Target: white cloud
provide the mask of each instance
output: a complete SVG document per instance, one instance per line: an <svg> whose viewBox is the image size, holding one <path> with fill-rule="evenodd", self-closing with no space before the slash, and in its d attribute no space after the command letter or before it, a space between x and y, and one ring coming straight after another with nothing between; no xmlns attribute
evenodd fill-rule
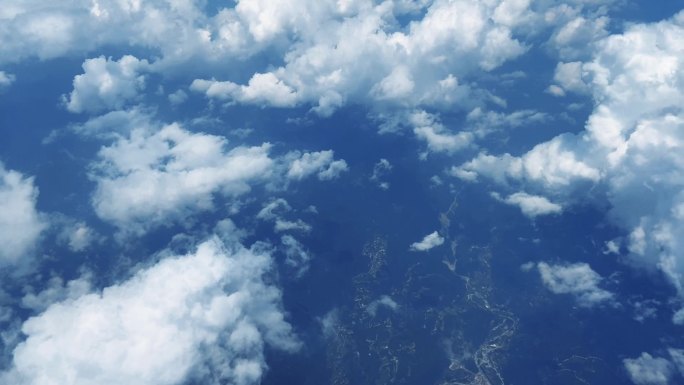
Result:
<svg viewBox="0 0 684 385"><path fill-rule="evenodd" d="M601 177L599 166L594 167L581 157L587 150L578 146L573 137L566 135L561 135L549 141L537 145L527 153L520 157L514 157L508 154L496 157L482 152L474 159L452 170L453 174L466 176L474 181L479 173L490 177L500 183L505 184L510 180L521 180L551 191L564 191L570 187L599 181Z"/></svg>
<svg viewBox="0 0 684 385"><path fill-rule="evenodd" d="M315 152L308 152L300 155L296 152L290 155L297 158L290 163L287 175L290 179L300 180L316 173L319 180L329 180L337 178L340 174L348 170L347 162L343 160L334 160L334 152L330 150Z"/></svg>
<svg viewBox="0 0 684 385"><path fill-rule="evenodd" d="M684 349L680 349L670 348L668 350L671 360L681 375L684 375Z"/></svg>
<svg viewBox="0 0 684 385"><path fill-rule="evenodd" d="M92 277L90 273L85 273L80 277L65 283L63 279L56 276L49 279L45 288L36 294L31 290L22 297L21 302L21 306L38 312L42 312L54 303L64 301L68 299L76 299L87 294L92 290L91 283Z"/></svg>
<svg viewBox="0 0 684 385"><path fill-rule="evenodd" d="M32 0L8 0L3 3L3 9L0 13L3 27L0 31L0 40L6 43L0 49L0 62L12 62L30 58L46 59L87 52L102 46L126 45L151 48L161 51L163 58L169 61L187 60L202 52L209 58L219 56L236 46L241 46L245 43L244 39L227 44L225 29L230 29L229 25L221 25L222 17L208 18L202 11L199 4L189 1L141 1L95 0L86 2L80 1L66 1L54 3ZM214 42L207 38L207 33L210 28L217 34ZM239 32L229 38L240 37Z"/></svg>
<svg viewBox="0 0 684 385"><path fill-rule="evenodd" d="M153 113L149 110L139 106L128 109L113 111L98 116L92 117L83 123L71 125L70 129L77 134L86 137L110 140L119 139L122 137L129 136L132 131L136 129L142 129L157 130L161 129L161 124L153 123Z"/></svg>
<svg viewBox="0 0 684 385"><path fill-rule="evenodd" d="M274 223L274 231L278 232L297 231L305 233L311 231L312 227L308 224L300 219L294 220L288 220L283 217L292 210L291 206L282 198L271 200L271 201L264 205L257 215L257 218L266 221L270 221Z"/></svg>
<svg viewBox="0 0 684 385"><path fill-rule="evenodd" d="M327 117L349 101L378 107L413 108L425 105L448 107L461 104L472 104L469 84L459 84L458 79L478 71L489 71L525 52L527 48L513 36L516 23L504 16L497 2L477 1L439 1L400 7L398 2L358 2L356 6L343 7L340 2L280 2L276 5L260 1L242 2L236 7L234 15L237 25L245 26L254 40L258 42L294 37L293 43L283 56L285 64L267 72L256 72L245 86L233 82L197 79L192 88L211 97L241 103L280 106L311 104L314 112ZM411 12L423 12L424 16L403 27L395 19ZM517 14L524 14L530 4L520 3L513 6L508 1L504 8L515 9Z"/></svg>
<svg viewBox="0 0 684 385"><path fill-rule="evenodd" d="M390 297L386 295L382 295L379 299L373 301L367 306L366 310L370 315L375 316L377 312L380 307L385 307L393 311L397 311L399 305Z"/></svg>
<svg viewBox="0 0 684 385"><path fill-rule="evenodd" d="M634 265L662 271L679 292L684 296L684 263L681 258L684 253L684 196L681 192L684 184L684 137L681 128L684 123L684 72L681 67L684 62L684 46L678 43L678 37L684 33L684 11L670 19L656 23L630 25L624 33L609 36L594 45L592 58L585 62L562 63L556 70L556 78L566 89L578 92L590 92L596 105L585 126L585 131L575 135L565 134L538 145L520 157L508 155L494 156L482 154L451 172L476 179L478 175L485 175L504 185L522 182L526 190L547 196L563 206L595 196L599 202L607 200L611 207L608 218L629 233L628 249Z"/></svg>
<svg viewBox="0 0 684 385"><path fill-rule="evenodd" d="M0 71L0 90L2 90L9 87L9 86L13 84L16 78L13 74L8 73L4 71Z"/></svg>
<svg viewBox="0 0 684 385"><path fill-rule="evenodd" d="M257 219L268 220L275 220L281 217L282 214L286 213L291 211L292 209L286 200L281 198L279 198L270 201L264 205L257 215Z"/></svg>
<svg viewBox="0 0 684 385"><path fill-rule="evenodd" d="M188 96L183 90L180 89L168 95L168 99L171 104L175 106L183 103L187 100Z"/></svg>
<svg viewBox="0 0 684 385"><path fill-rule="evenodd" d="M447 132L444 126L439 122L435 116L424 111L419 111L410 115L410 122L413 127L413 131L417 138L426 142L429 150L435 152L454 152L468 147L472 142L474 138L472 133L465 131L454 133Z"/></svg>
<svg viewBox="0 0 684 385"><path fill-rule="evenodd" d="M537 267L544 285L555 294L570 294L575 297L579 305L589 307L612 302L614 297L612 293L600 287L603 278L597 273L586 263L578 263L566 265L550 265L544 262L539 262Z"/></svg>
<svg viewBox="0 0 684 385"><path fill-rule="evenodd" d="M565 60L579 59L584 57L591 52L589 47L595 42L608 35L607 27L610 21L609 17L602 15L587 15L586 17L575 13L567 22L561 22L551 38L549 42L557 51L560 57Z"/></svg>
<svg viewBox="0 0 684 385"><path fill-rule="evenodd" d="M196 212L213 209L213 195L237 196L250 190L250 184L268 178L274 163L268 155L270 144L253 147L236 147L228 149L226 140L221 137L198 133L191 133L173 123L152 134L144 129L133 130L128 138L121 138L112 145L101 149L99 154L100 160L93 169L91 177L97 182L97 188L91 201L99 217L114 224L124 233L140 233L150 228L186 219Z"/></svg>
<svg viewBox="0 0 684 385"><path fill-rule="evenodd" d="M391 171L393 167L391 163L385 158L381 158L374 166L372 176L371 174L370 180L376 183L381 189L385 190L389 189L390 185L389 182L383 181L384 176L385 176Z"/></svg>
<svg viewBox="0 0 684 385"><path fill-rule="evenodd" d="M16 171L8 170L0 162L0 265L19 265L36 247L42 233L47 227L47 223L40 213L36 210L36 203L38 195L38 190L34 185L33 178L28 178Z"/></svg>
<svg viewBox="0 0 684 385"><path fill-rule="evenodd" d="M74 252L78 252L86 250L98 237L94 231L88 226L84 222L79 222L67 229L65 234L69 248Z"/></svg>
<svg viewBox="0 0 684 385"><path fill-rule="evenodd" d="M142 270L126 281L92 293L53 304L42 313L25 321L22 330L27 339L14 349L12 367L0 377L3 383L22 385L35 385L53 383L73 385L87 384L176 385L192 380L210 384L229 383L239 385L258 384L266 367L263 351L266 344L279 349L292 350L299 347L280 307L280 290L264 281L263 275L271 269L272 259L268 253L258 248L248 249L233 243L225 244L215 237L199 245L196 251L188 255L168 257L148 268Z"/></svg>
<svg viewBox="0 0 684 385"><path fill-rule="evenodd" d="M521 210L523 214L531 218L543 215L558 214L562 212L563 208L559 205L549 201L546 197L531 195L524 192L518 192L508 196L504 199L501 199L496 193L495 198L504 202L510 205L518 206Z"/></svg>
<svg viewBox="0 0 684 385"><path fill-rule="evenodd" d="M295 106L297 100L297 96L295 91L272 73L256 73L249 81L248 85L242 86L236 84L228 81L224 82L195 79L189 88L193 91L205 93L209 97L225 100L233 100L245 104L252 104L261 105L266 104L276 107L291 107Z"/></svg>
<svg viewBox="0 0 684 385"><path fill-rule="evenodd" d="M300 277L308 270L310 261L312 257L309 251L295 238L290 235L283 235L281 238L281 244L283 245L286 258L285 264L296 270L296 276Z"/></svg>
<svg viewBox="0 0 684 385"><path fill-rule="evenodd" d="M673 366L667 359L663 358L654 357L649 354L644 352L639 357L632 359L627 359L623 360L624 365L633 383L637 385L668 385L674 373Z"/></svg>
<svg viewBox="0 0 684 385"><path fill-rule="evenodd" d="M87 59L83 64L84 73L75 77L73 83L73 90L68 97L64 96L66 107L70 112L78 113L85 112L92 113L121 108L128 102L136 99L145 86L145 77L139 73L146 71L149 66L146 60L140 60L133 56L127 54L118 61L113 61L109 58L102 56L92 59Z"/></svg>
<svg viewBox="0 0 684 385"><path fill-rule="evenodd" d="M410 245L410 251L426 251L443 244L445 240L437 231L435 231L427 235L419 242L415 242Z"/></svg>

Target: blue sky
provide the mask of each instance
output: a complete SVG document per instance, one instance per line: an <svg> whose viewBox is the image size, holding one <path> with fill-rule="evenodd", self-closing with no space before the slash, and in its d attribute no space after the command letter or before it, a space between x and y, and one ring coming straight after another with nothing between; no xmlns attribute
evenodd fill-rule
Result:
<svg viewBox="0 0 684 385"><path fill-rule="evenodd" d="M296 356L307 349L307 326L338 305L336 294L311 306L319 311L306 321L292 316L287 288L303 281L346 284L357 262L326 261L333 251L345 253L378 231L393 233L392 245L407 258L431 258L451 247L437 217L455 197L478 220L461 224L463 233L480 234L499 219L512 239L530 236L529 256L518 256L510 271L562 303L591 315L615 313L650 330L668 326L652 344L613 352L623 377L635 384L667 384L684 378L684 341L677 337L684 323L684 12L679 1L595 0L386 0L253 0L231 1L173 0L5 0L0 10L0 285L1 383L26 385L61 384L260 384L269 369L269 350ZM392 297L381 297L367 306L398 308ZM562 251L590 243L591 252L568 255ZM571 229L562 238L547 229Z"/></svg>

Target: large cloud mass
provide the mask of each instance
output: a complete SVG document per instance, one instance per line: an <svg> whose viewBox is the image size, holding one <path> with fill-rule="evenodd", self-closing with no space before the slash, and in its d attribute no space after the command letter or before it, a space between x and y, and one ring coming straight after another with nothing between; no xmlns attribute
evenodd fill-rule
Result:
<svg viewBox="0 0 684 385"><path fill-rule="evenodd" d="M233 242L226 244L215 237L199 245L194 253L164 259L122 283L73 299L51 305L43 313L26 321L21 329L28 338L15 348L12 368L0 376L1 383L20 385L110 385L164 385L181 384L192 378L206 384L228 383L240 385L258 384L265 368L263 350L265 343L280 349L291 350L299 347L280 308L280 292L261 278L271 267L272 259L268 253L257 248L247 249Z"/></svg>
<svg viewBox="0 0 684 385"><path fill-rule="evenodd" d="M571 202L580 200L588 190L611 203L610 218L629 233L625 246L637 264L662 271L679 292L684 294L684 193L684 53L684 11L660 23L632 25L622 34L610 36L596 43L596 50L591 61L559 67L563 86L569 91L591 92L597 105L586 123L586 130L578 135L562 135L538 145L522 156L480 154L477 158L453 170L454 175L473 181L478 175L485 175L503 184L522 184L527 189Z"/></svg>

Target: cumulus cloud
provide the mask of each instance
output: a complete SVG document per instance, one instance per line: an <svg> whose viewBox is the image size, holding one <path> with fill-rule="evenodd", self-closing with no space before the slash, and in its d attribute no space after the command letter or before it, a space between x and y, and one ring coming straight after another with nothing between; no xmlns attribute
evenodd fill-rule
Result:
<svg viewBox="0 0 684 385"><path fill-rule="evenodd" d="M297 158L290 163L287 173L288 178L296 180L300 180L316 173L319 180L329 180L337 178L342 173L348 170L347 162L343 160L334 160L334 152L330 150L315 152L309 152L299 155L296 153L289 155Z"/></svg>
<svg viewBox="0 0 684 385"><path fill-rule="evenodd" d="M554 32L549 40L549 45L557 50L560 58L564 60L582 59L591 51L586 48L595 42L608 35L608 27L610 20L608 16L600 14L601 10L590 15L583 15L579 13L579 9L571 7L567 6L558 6L553 8L547 12L546 17L554 20L556 27Z"/></svg>
<svg viewBox="0 0 684 385"><path fill-rule="evenodd" d="M228 81L224 82L198 79L194 80L190 87L192 91L205 93L209 97L227 100L231 100L245 104L252 104L259 105L268 104L274 107L293 107L296 103L296 92L271 73L255 74L249 81L248 85L242 86L236 84Z"/></svg>
<svg viewBox="0 0 684 385"><path fill-rule="evenodd" d="M547 190L560 193L574 186L580 186L584 183L590 183L598 182L601 178L601 170L596 166L589 164L583 157L588 150L578 146L573 137L568 135L561 135L549 141L537 145L527 153L520 157L516 157L506 154L498 157L481 152L477 157L462 165L452 169L452 174L467 180L474 180L479 175L485 175L502 184L506 184L510 181L522 181L534 185L540 186Z"/></svg>
<svg viewBox="0 0 684 385"><path fill-rule="evenodd" d="M96 0L87 2L71 1L56 3L47 3L39 1L9 0L4 3L0 16L3 27L0 31L0 40L6 42L0 49L0 62L9 62L32 58L48 59L78 53L84 53L102 46L123 45L154 48L162 52L165 59L171 61L185 60L201 53L209 57L222 56L225 51L236 52L235 46L247 43L244 39L237 39L241 33L235 33L228 37L226 31L230 29L230 22L224 17L207 17L199 4L187 1L132 1ZM216 34L215 40L209 39L205 33L210 30ZM228 43L227 39L235 40Z"/></svg>
<svg viewBox="0 0 684 385"><path fill-rule="evenodd" d="M597 42L591 60L561 64L556 71L556 77L569 90L580 92L588 90L597 104L586 123L585 130L577 135L565 134L538 145L522 156L481 154L473 160L453 169L455 175L473 180L483 174L502 184L521 183L530 191L551 197L558 202L573 200L590 190L600 200L607 200L612 208L608 218L629 233L627 247L635 265L661 270L679 292L683 294L684 263L681 259L684 254L684 196L681 192L684 179L684 139L681 128L684 124L684 72L681 67L684 62L684 46L677 43L677 37L684 33L684 11L670 19L650 24L636 24L627 28L624 33L609 36Z"/></svg>
<svg viewBox="0 0 684 385"><path fill-rule="evenodd" d="M556 294L570 294L575 297L579 305L586 307L590 307L602 304L611 303L614 297L612 293L600 287L603 280L603 278L597 273L586 263L579 263L564 265L550 265L544 262L539 262L537 267L543 283L549 290Z"/></svg>
<svg viewBox="0 0 684 385"><path fill-rule="evenodd" d="M649 354L644 352L639 357L632 359L627 359L623 360L624 365L633 383L637 385L666 385L671 383L670 381L674 374L674 368L671 362L664 358L654 357Z"/></svg>
<svg viewBox="0 0 684 385"><path fill-rule="evenodd" d="M103 56L92 59L87 59L83 64L84 73L75 77L73 83L73 90L68 97L64 96L65 105L70 112L79 113L84 112L95 113L107 110L120 109L128 102L136 99L145 86L145 76L140 74L150 66L146 60L140 60L133 56L125 55L117 62Z"/></svg>
<svg viewBox="0 0 684 385"><path fill-rule="evenodd" d="M229 383L239 385L258 384L266 367L263 352L265 345L291 352L299 346L281 309L279 290L262 278L271 268L272 260L268 252L257 247L247 249L231 241L227 245L216 236L202 243L191 254L164 258L156 264L140 271L125 281L98 291L53 304L40 314L25 321L21 329L27 338L14 349L12 367L0 375L3 383L25 385L49 383L72 384L113 384L176 385L194 381L210 384Z"/></svg>
<svg viewBox="0 0 684 385"><path fill-rule="evenodd" d="M439 246L443 244L445 240L437 231L435 231L427 235L419 242L415 242L410 245L410 251L427 251L435 247Z"/></svg>
<svg viewBox="0 0 684 385"><path fill-rule="evenodd" d="M562 212L562 206L552 202L542 196L531 195L524 192L519 192L512 194L505 198L501 198L497 193L493 193L494 198L507 204L519 207L523 214L530 218L534 218L541 215L558 214Z"/></svg>
<svg viewBox="0 0 684 385"><path fill-rule="evenodd" d="M452 152L460 150L470 145L474 138L472 132L463 131L456 133L449 133L444 126L439 122L435 116L424 111L420 111L410 115L410 122L413 126L413 131L418 139L425 141L429 150L435 152Z"/></svg>
<svg viewBox="0 0 684 385"><path fill-rule="evenodd" d="M557 85L552 85L550 91L557 96L564 96L567 91L580 94L589 93L590 91L587 78L590 76L589 72L584 69L582 62L560 62L556 67L554 75L554 80Z"/></svg>
<svg viewBox="0 0 684 385"><path fill-rule="evenodd" d="M608 20L595 10L609 1L573 2L559 6L547 2L470 0L409 2L404 0L374 1L238 1L207 15L202 2L157 0L127 2L108 0L47 5L37 2L10 0L0 16L4 27L0 31L0 40L8 42L0 50L0 62L19 60L29 57L49 58L89 51L102 46L144 47L155 52L151 63L128 55L116 62L102 57L87 60L84 64L85 73L76 77L72 93L64 98L67 108L74 112L96 112L119 108L136 99L144 84L144 72L195 77L188 89L223 102L276 107L310 106L314 113L326 118L345 105L364 105L379 122L383 131L412 111L430 110L437 116L441 111L468 110L492 103L505 107L506 101L479 85L477 78L526 53L536 30L553 31L553 45L573 50L586 46L585 40L600 36ZM413 124L410 128L431 152L455 152L470 145L474 138L470 131L456 132L438 124ZM229 78L239 71L231 71L233 64L238 67L264 53L270 62L246 66L255 69L249 78ZM168 95L173 105L185 101L184 90ZM578 56L563 55L565 61Z"/></svg>
<svg viewBox="0 0 684 385"><path fill-rule="evenodd" d="M326 117L350 101L394 108L414 108L426 105L451 106L469 102L470 86L458 80L476 71L489 71L525 52L527 47L513 36L518 23L503 15L502 9L511 7L510 2L437 1L400 6L399 2L376 3L361 1L348 6L341 2L288 2L275 6L269 2L239 2L234 14L246 27L257 42L284 36L297 36L297 42L284 56L284 65L267 72L256 72L245 86L228 81L197 79L192 88L208 96L240 103L285 106L311 104L314 112ZM403 27L397 20L401 16L423 12L424 16ZM528 10L529 4L520 4L514 8L519 15Z"/></svg>
<svg viewBox="0 0 684 385"><path fill-rule="evenodd" d="M250 190L250 184L268 177L274 162L268 155L270 144L253 147L238 146L228 150L226 138L205 134L188 132L176 124L171 124L154 133L144 129L133 130L129 137L122 137L110 146L102 148L99 154L100 161L95 164L91 176L98 184L91 201L99 217L114 224L123 232L139 233L153 227L188 218L192 213L213 209L213 195L237 196Z"/></svg>
<svg viewBox="0 0 684 385"><path fill-rule="evenodd" d="M21 264L22 260L28 256L31 251L35 249L42 233L47 227L46 221L35 207L38 196L38 190L34 185L33 178L27 177L16 171L8 170L0 162L0 266Z"/></svg>

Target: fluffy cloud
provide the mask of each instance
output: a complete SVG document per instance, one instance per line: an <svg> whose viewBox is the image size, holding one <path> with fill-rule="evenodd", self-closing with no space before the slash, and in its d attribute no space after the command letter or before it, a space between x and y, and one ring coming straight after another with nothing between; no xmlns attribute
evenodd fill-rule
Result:
<svg viewBox="0 0 684 385"><path fill-rule="evenodd" d="M549 201L546 197L531 195L524 192L517 192L503 199L496 193L492 193L494 198L510 205L518 206L521 210L523 214L531 218L543 215L558 214L562 212L562 206Z"/></svg>
<svg viewBox="0 0 684 385"><path fill-rule="evenodd" d="M596 43L593 58L586 62L576 62L559 65L555 75L569 92L590 92L597 104L587 121L584 132L577 135L565 134L538 145L522 156L480 154L477 158L453 170L454 174L473 181L479 175L485 175L503 184L522 183L527 190L552 197L557 201L586 200L588 190L600 201L607 200L612 208L608 217L629 234L626 245L635 264L651 269L659 269L680 292L684 294L684 242L684 196L681 192L684 185L684 138L682 134L684 95L684 46L677 37L684 33L684 13L680 12L671 19L656 23L631 25L623 34L611 35Z"/></svg>
<svg viewBox="0 0 684 385"><path fill-rule="evenodd" d="M314 112L326 117L349 101L396 108L427 106L451 106L469 102L470 86L458 80L477 71L489 71L527 51L525 45L512 36L518 24L505 15L504 9L515 9L520 15L528 10L529 2L519 2L514 6L509 2L438 1L410 6L397 2L355 2L353 6L338 2L280 2L276 5L261 1L242 2L235 9L236 26L245 24L253 39L260 42L286 36L298 37L284 56L285 64L268 72L256 72L245 86L227 81L197 79L191 88L208 96L240 103L285 106L312 104ZM415 16L421 12L425 15L403 27L396 20L405 15Z"/></svg>
<svg viewBox="0 0 684 385"><path fill-rule="evenodd" d="M0 377L3 383L22 385L53 384L77 385L86 384L179 385L191 380L209 384L229 383L239 385L258 384L266 367L263 351L266 344L279 349L290 350L297 349L298 345L280 307L280 291L262 278L271 268L272 260L269 254L258 247L247 249L231 241L227 244L214 237L199 245L192 254L164 258L155 265L140 271L128 280L105 289L51 305L42 313L25 321L21 329L27 338L14 349L12 367Z"/></svg>
<svg viewBox="0 0 684 385"><path fill-rule="evenodd" d="M84 73L75 77L73 83L73 90L68 97L64 97L66 107L69 111L77 113L84 112L95 113L105 110L120 109L129 101L136 99L139 93L145 86L145 78L140 73L145 71L149 65L146 60L140 60L133 56L125 55L118 61L113 61L109 58L100 57L86 60L83 64Z"/></svg>
<svg viewBox="0 0 684 385"><path fill-rule="evenodd" d="M127 138L121 138L112 145L104 148L99 152L100 160L94 167L91 176L97 183L97 188L91 201L99 217L114 224L125 232L143 232L149 228L188 218L192 213L213 208L213 195L220 194L227 196L237 196L250 190L250 183L268 178L274 163L268 154L270 145L266 144L254 147L235 147L227 150L227 142L223 137L188 132L176 124L171 124L154 133L144 129L133 130Z"/></svg>
<svg viewBox="0 0 684 385"><path fill-rule="evenodd" d="M43 230L47 228L47 223L35 207L38 195L38 190L34 185L32 178L28 178L16 171L8 170L0 162L0 265L20 264L23 258L27 256L35 247Z"/></svg>
<svg viewBox="0 0 684 385"><path fill-rule="evenodd" d="M316 173L319 180L329 180L337 178L340 174L348 170L347 162L343 160L334 160L334 152L330 150L323 151L304 153L299 156L296 152L289 155L297 157L290 164L287 173L288 178L296 180L300 180Z"/></svg>
<svg viewBox="0 0 684 385"><path fill-rule="evenodd" d="M453 152L464 148L470 145L474 138L472 133L465 131L454 133L448 132L444 126L438 121L436 117L423 111L419 111L410 115L410 122L413 126L413 131L418 139L425 141L429 150L435 152Z"/></svg>
<svg viewBox="0 0 684 385"><path fill-rule="evenodd" d="M639 357L632 359L625 359L623 363L633 383L639 385L665 385L670 384L670 381L674 374L674 368L671 362L664 358L653 357L649 354L644 352Z"/></svg>
<svg viewBox="0 0 684 385"><path fill-rule="evenodd" d="M2 27L0 31L0 40L6 42L0 49L0 62L16 61L36 57L42 59L47 59L89 51L104 45L129 45L156 48L163 52L166 58L174 59L178 56L191 56L198 51L208 53L211 47L219 49L221 39L212 45L201 31L211 27L211 20L205 16L198 4L190 1L137 1L95 0L87 2L70 0L57 3L46 3L42 1L8 0L3 6L0 16Z"/></svg>
<svg viewBox="0 0 684 385"><path fill-rule="evenodd" d="M561 135L548 142L539 144L527 153L520 157L515 157L508 154L497 156L481 153L474 159L458 167L452 168L452 174L465 180L473 180L480 174L489 177L502 184L506 184L510 181L522 181L534 186L539 186L549 191L563 193L572 187L580 186L584 183L591 183L598 182L601 178L600 169L589 164L583 157L588 150L584 149L577 144L574 137L567 135Z"/></svg>
<svg viewBox="0 0 684 385"><path fill-rule="evenodd" d="M585 80L585 78L591 75L583 67L582 62L560 62L556 67L554 75L554 80L558 84L553 86L557 87L557 96L564 96L567 91L581 94L590 92L589 87Z"/></svg>
<svg viewBox="0 0 684 385"><path fill-rule="evenodd" d="M233 100L245 104L254 104L259 105L268 104L274 107L293 107L296 103L296 92L271 73L255 74L249 81L248 85L242 86L236 84L228 81L224 82L204 80L198 79L194 80L190 87L191 90L204 93L209 97L227 100Z"/></svg>
<svg viewBox="0 0 684 385"><path fill-rule="evenodd" d="M586 48L595 42L608 35L607 27L610 21L609 17L600 13L605 11L605 9L601 9L588 15L583 15L579 13L579 9L565 5L561 5L553 8L546 12L545 17L556 25L554 32L549 40L549 45L556 49L561 59L568 60L574 60L583 58L591 51Z"/></svg>
<svg viewBox="0 0 684 385"><path fill-rule="evenodd" d="M410 245L410 251L426 251L443 244L445 240L437 231L435 231L427 235L419 242L415 242Z"/></svg>
<svg viewBox="0 0 684 385"><path fill-rule="evenodd" d="M550 265L541 261L537 267L543 283L548 289L557 294L569 294L573 295L581 306L589 307L612 302L614 295L610 292L600 287L603 279L599 274L592 270L588 264L584 263L580 263L565 265Z"/></svg>

